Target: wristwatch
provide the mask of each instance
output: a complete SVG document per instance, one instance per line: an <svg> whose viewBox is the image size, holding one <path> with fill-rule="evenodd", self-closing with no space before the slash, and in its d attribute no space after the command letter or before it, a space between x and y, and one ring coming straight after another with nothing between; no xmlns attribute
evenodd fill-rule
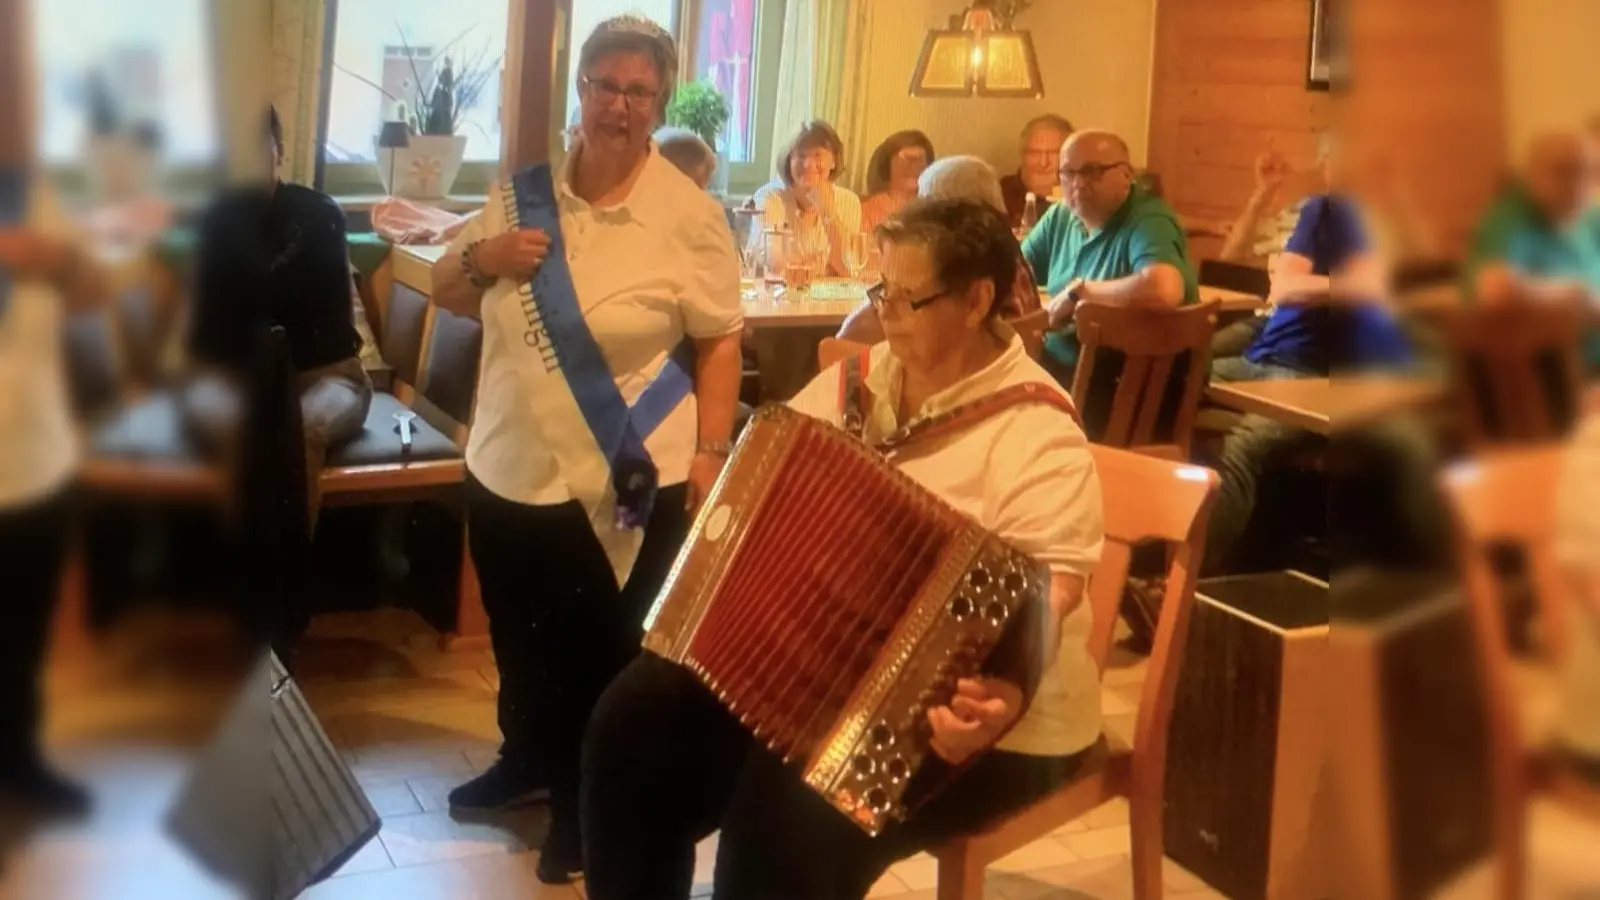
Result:
<svg viewBox="0 0 1600 900"><path fill-rule="evenodd" d="M710 441L702 440L697 445L696 454L707 454L725 458L730 457L734 449L732 441Z"/></svg>

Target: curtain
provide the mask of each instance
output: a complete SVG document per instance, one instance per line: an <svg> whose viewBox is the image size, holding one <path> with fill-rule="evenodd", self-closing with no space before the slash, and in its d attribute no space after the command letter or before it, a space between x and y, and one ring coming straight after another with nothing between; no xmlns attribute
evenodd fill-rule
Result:
<svg viewBox="0 0 1600 900"><path fill-rule="evenodd" d="M287 181L311 185L315 177L316 141L320 109L326 0L271 0L272 51L272 81L269 95L279 114L284 130L284 164L280 174Z"/></svg>
<svg viewBox="0 0 1600 900"><path fill-rule="evenodd" d="M866 29L868 2L864 0L789 0L786 10L783 39L784 54L780 64L773 128L774 167L785 146L804 122L817 118L828 122L838 131L847 151L841 165L856 155L853 138L860 133L860 56ZM849 165L843 182L855 186L859 177Z"/></svg>

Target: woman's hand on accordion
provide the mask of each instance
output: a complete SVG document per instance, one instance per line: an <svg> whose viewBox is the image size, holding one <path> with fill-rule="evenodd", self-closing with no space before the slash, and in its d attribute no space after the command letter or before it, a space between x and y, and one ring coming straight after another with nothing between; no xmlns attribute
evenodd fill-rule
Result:
<svg viewBox="0 0 1600 900"><path fill-rule="evenodd" d="M980 677L958 680L955 694L948 705L931 708L927 715L932 731L931 747L940 758L953 765L960 765L993 745L1006 732L1022 711L1024 698L1020 688L1009 682L994 678Z"/></svg>

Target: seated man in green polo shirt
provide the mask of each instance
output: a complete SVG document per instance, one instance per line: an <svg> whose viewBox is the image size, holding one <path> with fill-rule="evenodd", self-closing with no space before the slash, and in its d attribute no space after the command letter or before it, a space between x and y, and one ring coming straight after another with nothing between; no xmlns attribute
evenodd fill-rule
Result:
<svg viewBox="0 0 1600 900"><path fill-rule="evenodd" d="M1600 208L1588 197L1586 150L1577 134L1554 133L1541 136L1531 144L1524 172L1491 207L1474 238L1467 269L1466 295L1481 303L1502 303L1520 299L1538 302L1593 303L1600 301ZM1586 356L1591 367L1600 366L1600 343L1592 333L1586 340Z"/></svg>
<svg viewBox="0 0 1600 900"><path fill-rule="evenodd" d="M1197 300L1197 277L1188 257L1183 229L1171 207L1136 184L1127 146L1118 136L1102 131L1078 131L1062 146L1058 170L1066 202L1052 206L1023 242L1023 253L1049 295L1053 331L1045 336L1045 366L1067 384L1078 356L1078 342L1070 321L1080 302L1155 307L1174 307Z"/></svg>

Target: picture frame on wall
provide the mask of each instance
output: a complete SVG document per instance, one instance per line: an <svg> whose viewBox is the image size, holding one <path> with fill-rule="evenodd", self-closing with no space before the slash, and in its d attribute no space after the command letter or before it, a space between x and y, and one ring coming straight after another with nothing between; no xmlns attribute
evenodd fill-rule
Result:
<svg viewBox="0 0 1600 900"><path fill-rule="evenodd" d="M1335 16L1335 6L1338 0L1311 0L1311 25L1308 58L1307 88L1311 90L1326 91L1330 90L1340 67L1341 50Z"/></svg>

